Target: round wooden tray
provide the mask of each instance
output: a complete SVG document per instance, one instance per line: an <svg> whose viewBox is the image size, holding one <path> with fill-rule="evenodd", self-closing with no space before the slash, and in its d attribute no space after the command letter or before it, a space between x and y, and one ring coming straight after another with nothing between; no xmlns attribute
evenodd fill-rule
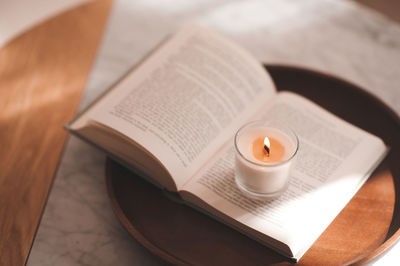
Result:
<svg viewBox="0 0 400 266"><path fill-rule="evenodd" d="M400 181L400 120L388 107L376 98L357 87L349 83L328 75L309 70L284 66L266 65L278 89L293 91L307 97L342 118L382 138L391 148L389 155L355 196L306 253L299 262L303 264L336 264L363 263L375 259L391 247L400 236L399 197ZM145 181L109 158L106 164L106 176L109 195L114 210L118 218L130 234L152 252L167 261L175 264L252 265L278 263L289 264L290 260L211 218L169 197L161 190Z"/></svg>

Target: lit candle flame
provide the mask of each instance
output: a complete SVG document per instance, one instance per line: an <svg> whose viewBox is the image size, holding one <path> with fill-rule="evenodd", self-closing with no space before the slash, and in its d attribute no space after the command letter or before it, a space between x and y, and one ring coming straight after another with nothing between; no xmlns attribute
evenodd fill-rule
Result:
<svg viewBox="0 0 400 266"><path fill-rule="evenodd" d="M264 142L264 153L268 156L270 156L270 142L268 137L265 137Z"/></svg>

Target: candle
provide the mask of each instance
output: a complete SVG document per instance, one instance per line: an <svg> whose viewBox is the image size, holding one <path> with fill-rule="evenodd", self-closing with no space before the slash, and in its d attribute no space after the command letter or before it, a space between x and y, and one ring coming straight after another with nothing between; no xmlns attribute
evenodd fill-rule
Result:
<svg viewBox="0 0 400 266"><path fill-rule="evenodd" d="M265 121L256 121L247 124L240 129L235 136L234 142L236 151L235 172L235 179L238 186L246 195L257 198L273 198L282 194L288 186L289 177L291 167L298 149L298 139L295 133L288 128L275 122Z"/></svg>

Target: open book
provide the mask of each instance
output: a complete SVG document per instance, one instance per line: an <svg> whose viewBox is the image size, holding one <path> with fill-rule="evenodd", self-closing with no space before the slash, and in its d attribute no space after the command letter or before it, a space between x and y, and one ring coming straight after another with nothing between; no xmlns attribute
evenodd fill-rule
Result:
<svg viewBox="0 0 400 266"><path fill-rule="evenodd" d="M183 30L157 48L138 66L124 77L110 90L67 126L71 132L103 149L126 164L152 182L170 191L179 193L184 201L288 257L298 260L326 228L359 189L386 154L387 148L381 139L340 119L303 97L290 92L277 92L269 75L262 66L245 51L217 34L194 25ZM262 119L275 119L288 124L299 136L300 146L288 190L280 197L274 200L266 201L248 198L239 191L234 180L234 155L233 138L236 131L246 122Z"/></svg>

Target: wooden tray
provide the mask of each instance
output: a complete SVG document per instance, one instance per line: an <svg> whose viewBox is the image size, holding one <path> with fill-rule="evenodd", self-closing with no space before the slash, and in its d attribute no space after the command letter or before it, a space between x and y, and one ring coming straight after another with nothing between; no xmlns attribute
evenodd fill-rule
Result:
<svg viewBox="0 0 400 266"><path fill-rule="evenodd" d="M294 91L308 98L348 121L380 137L391 147L391 151L385 160L356 195L306 253L299 262L303 264L336 264L363 263L377 258L393 245L400 236L399 198L400 184L400 120L385 104L359 88L349 83L328 75L309 70L291 67L268 65L266 67L273 78L278 89ZM170 198L161 190L146 182L112 160L108 159L106 165L106 176L109 195L113 208L118 218L130 234L152 252L167 261L175 264L252 265L277 263L290 264L289 260L232 229Z"/></svg>

